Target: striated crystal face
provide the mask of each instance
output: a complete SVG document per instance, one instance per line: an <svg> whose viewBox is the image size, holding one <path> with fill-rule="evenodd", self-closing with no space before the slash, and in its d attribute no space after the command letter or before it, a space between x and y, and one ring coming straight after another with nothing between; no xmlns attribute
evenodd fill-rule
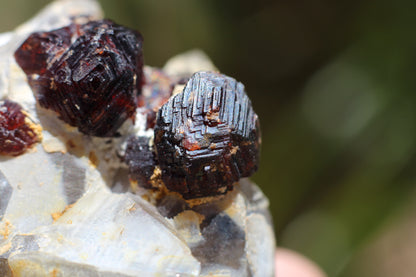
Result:
<svg viewBox="0 0 416 277"><path fill-rule="evenodd" d="M67 123L78 128L82 132L89 135L104 137L114 136L125 120L134 114L137 104L137 97L141 89L143 60L142 55L142 37L138 32L116 24L109 20L102 20L98 21L91 21L85 24L74 24L49 32L40 32L32 34L20 47L14 54L17 62L28 76L30 86L34 92L39 103L43 107L57 112L60 118Z"/></svg>
<svg viewBox="0 0 416 277"><path fill-rule="evenodd" d="M32 122L19 104L8 100L0 101L0 155L5 155L16 156L21 154L41 140L40 128Z"/></svg>
<svg viewBox="0 0 416 277"><path fill-rule="evenodd" d="M244 90L244 86L232 78L215 72L198 72L193 75L182 92L172 97L159 111L155 128L155 145L164 183L168 189L178 192L187 199L224 194L233 188L233 184L243 177L248 177L257 170L260 139L259 124L258 119Z"/></svg>

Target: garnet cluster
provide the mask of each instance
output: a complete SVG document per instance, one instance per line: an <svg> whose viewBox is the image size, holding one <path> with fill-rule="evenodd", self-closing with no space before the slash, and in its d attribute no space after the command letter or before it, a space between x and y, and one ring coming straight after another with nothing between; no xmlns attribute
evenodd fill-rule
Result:
<svg viewBox="0 0 416 277"><path fill-rule="evenodd" d="M55 111L62 120L88 135L106 137L117 135L117 131L126 119L139 112L147 116L147 128L154 128L154 137L140 137L132 135L127 138L126 149L123 159L129 166L130 178L145 188L156 188L152 181L159 175L158 184L162 183L168 190L179 193L186 199L191 199L226 194L240 178L250 176L257 170L259 157L260 138L259 121L242 84L230 77L214 72L198 72L191 76L182 92L171 96L175 81L160 70L147 68L143 71L142 38L139 33L106 20L100 20L81 25L75 23L63 28L52 31L32 34L15 53L16 60L27 75L30 84L40 105L45 108Z"/></svg>
<svg viewBox="0 0 416 277"><path fill-rule="evenodd" d="M28 118L27 114L23 111L21 106L18 104L9 100L0 101L0 155L16 156L22 154L36 143L40 141L41 137L40 131L37 126Z"/></svg>
<svg viewBox="0 0 416 277"><path fill-rule="evenodd" d="M142 69L143 65L142 48L142 36L137 32L116 24L109 20L99 20L80 25L75 23L63 28L48 32L33 33L14 54L17 62L28 76L29 83L40 105L45 108L55 111L63 121L78 128L81 132L89 135L105 137L114 136L124 121L135 113L138 95L142 84Z"/></svg>

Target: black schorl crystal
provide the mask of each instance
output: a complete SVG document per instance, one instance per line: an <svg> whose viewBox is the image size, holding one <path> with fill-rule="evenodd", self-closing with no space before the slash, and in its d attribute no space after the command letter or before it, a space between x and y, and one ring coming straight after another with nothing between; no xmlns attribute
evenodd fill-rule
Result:
<svg viewBox="0 0 416 277"><path fill-rule="evenodd" d="M182 92L170 98L168 102L162 106L158 113L154 139L158 161L162 172L162 179L168 189L179 193L186 199L190 199L224 194L233 188L233 184L241 178L250 176L257 170L258 164L260 140L260 134L258 118L252 107L251 102L245 92L243 85L234 79L218 73L210 72L198 72L193 75Z"/></svg>
<svg viewBox="0 0 416 277"><path fill-rule="evenodd" d="M19 48L14 54L17 62L28 76L29 83L40 105L45 108L55 111L62 120L71 125L77 127L82 132L89 135L105 137L114 136L119 128L126 119L134 115L137 105L137 97L141 90L143 61L142 52L142 36L137 32L116 24L109 20L102 20L98 21L91 21L82 25L74 23L66 27L48 32L33 33Z"/></svg>

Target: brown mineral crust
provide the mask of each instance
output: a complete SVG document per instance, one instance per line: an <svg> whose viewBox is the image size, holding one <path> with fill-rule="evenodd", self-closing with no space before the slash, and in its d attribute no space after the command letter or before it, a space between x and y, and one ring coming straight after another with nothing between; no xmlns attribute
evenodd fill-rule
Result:
<svg viewBox="0 0 416 277"><path fill-rule="evenodd" d="M155 128L155 144L158 161L161 168L163 181L168 189L179 193L186 199L190 199L224 194L233 188L233 184L243 177L248 177L256 171L258 166L260 139L259 121L244 90L244 86L234 79L218 73L210 72L198 72L193 75L182 92L172 97L159 111Z"/></svg>
<svg viewBox="0 0 416 277"><path fill-rule="evenodd" d="M29 84L34 92L40 106L55 111L62 120L71 125L77 127L82 132L88 135L107 137L115 136L119 127L123 124L126 119L134 115L137 105L137 98L141 91L143 62L142 51L142 36L137 32L116 24L109 20L102 20L98 21L91 21L82 25L74 23L66 27L49 32L33 33L14 54L17 62L28 76Z"/></svg>
<svg viewBox="0 0 416 277"><path fill-rule="evenodd" d="M150 138L146 137L142 137L130 136L127 140L126 149L124 159L129 168L129 175L132 180L137 181L139 186L146 188L153 188L151 180L154 173L155 168L156 164L153 149L149 146L149 142Z"/></svg>
<svg viewBox="0 0 416 277"><path fill-rule="evenodd" d="M28 149L41 140L40 128L36 125L28 118L26 113L22 109L20 105L9 100L0 101L0 154L2 155L17 156L24 153Z"/></svg>

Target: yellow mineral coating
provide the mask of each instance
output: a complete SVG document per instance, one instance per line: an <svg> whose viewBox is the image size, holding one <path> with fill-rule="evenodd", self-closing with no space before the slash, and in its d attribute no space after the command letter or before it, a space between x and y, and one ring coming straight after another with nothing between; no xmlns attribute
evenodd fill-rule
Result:
<svg viewBox="0 0 416 277"><path fill-rule="evenodd" d="M59 212L52 213L51 216L53 220L53 222L55 222L66 212L71 208L75 205L74 204L70 204L65 207L63 211ZM68 224L70 224L73 222L71 221L72 222Z"/></svg>
<svg viewBox="0 0 416 277"><path fill-rule="evenodd" d="M19 260L15 261L11 260L10 259L9 264L12 274L13 277L37 276L48 276L49 274L38 264L32 261L28 260Z"/></svg>
<svg viewBox="0 0 416 277"><path fill-rule="evenodd" d="M99 164L100 161L99 160L96 155L94 151L90 151L88 157L89 155L89 159L90 165L91 165L95 168L97 168Z"/></svg>
<svg viewBox="0 0 416 277"><path fill-rule="evenodd" d="M4 225L1 229L0 227L0 235L3 236L4 240L7 240L9 235L10 235L11 231L12 225L8 220L4 220Z"/></svg>

